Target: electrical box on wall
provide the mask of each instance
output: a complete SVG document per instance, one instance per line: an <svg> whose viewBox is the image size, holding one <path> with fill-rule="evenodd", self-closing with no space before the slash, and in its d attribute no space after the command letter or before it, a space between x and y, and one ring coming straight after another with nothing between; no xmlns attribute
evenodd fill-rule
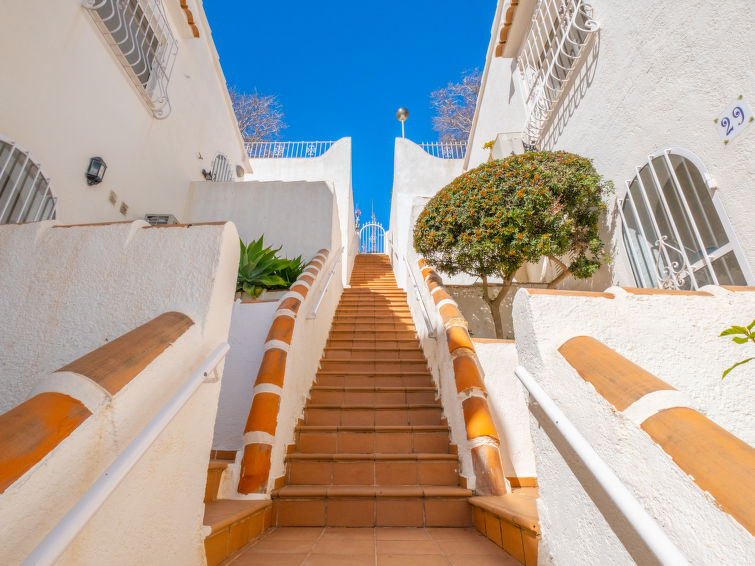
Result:
<svg viewBox="0 0 755 566"><path fill-rule="evenodd" d="M148 214L143 218L151 225L170 225L179 223L175 216L171 214Z"/></svg>

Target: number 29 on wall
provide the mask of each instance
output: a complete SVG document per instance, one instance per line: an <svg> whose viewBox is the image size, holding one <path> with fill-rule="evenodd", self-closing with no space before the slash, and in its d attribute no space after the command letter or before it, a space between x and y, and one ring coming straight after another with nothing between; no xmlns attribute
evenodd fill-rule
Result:
<svg viewBox="0 0 755 566"><path fill-rule="evenodd" d="M752 112L748 104L744 101L741 94L738 99L731 103L714 121L717 127L720 137L726 145L739 134L746 127L754 120Z"/></svg>

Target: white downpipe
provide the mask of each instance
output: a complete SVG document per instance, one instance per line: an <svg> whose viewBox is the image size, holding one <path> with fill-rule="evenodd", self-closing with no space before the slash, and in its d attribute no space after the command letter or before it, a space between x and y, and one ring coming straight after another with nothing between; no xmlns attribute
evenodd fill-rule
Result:
<svg viewBox="0 0 755 566"><path fill-rule="evenodd" d="M336 255L336 259L334 261L327 279L321 290L317 300L311 312L307 317L307 319L311 319L316 318L317 311L320 305L326 291L334 274L336 268L341 261L342 257L343 245L338 251Z"/></svg>
<svg viewBox="0 0 755 566"><path fill-rule="evenodd" d="M202 383L217 381L209 376L226 354L230 347L228 343L223 342L211 353L200 367L168 401L157 414L141 431L80 499L47 535L24 561L21 566L51 566L63 553L79 533L145 453L170 422L197 390Z"/></svg>
<svg viewBox="0 0 755 566"><path fill-rule="evenodd" d="M661 564L678 566L689 565L688 561L608 466L593 449L587 441L524 367L518 365L515 369L516 375L551 422L562 435L593 477L602 487L635 532L645 543L648 548Z"/></svg>
<svg viewBox="0 0 755 566"><path fill-rule="evenodd" d="M405 256L403 256L404 263L405 263L409 274L412 280L413 286L414 286L418 301L421 307L424 320L428 330L428 337L434 339L436 338L434 329L430 321L429 315L420 290L413 272L411 266Z"/></svg>

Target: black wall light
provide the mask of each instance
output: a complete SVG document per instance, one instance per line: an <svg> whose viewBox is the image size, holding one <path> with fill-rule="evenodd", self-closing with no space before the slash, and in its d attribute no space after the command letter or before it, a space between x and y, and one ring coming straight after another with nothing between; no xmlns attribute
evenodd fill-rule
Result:
<svg viewBox="0 0 755 566"><path fill-rule="evenodd" d="M94 185L102 182L107 166L103 159L100 157L91 157L89 165L86 173L87 185Z"/></svg>

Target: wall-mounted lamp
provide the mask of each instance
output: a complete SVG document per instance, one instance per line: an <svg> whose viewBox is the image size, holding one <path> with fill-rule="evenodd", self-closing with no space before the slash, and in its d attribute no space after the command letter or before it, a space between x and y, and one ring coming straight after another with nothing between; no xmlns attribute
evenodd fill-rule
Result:
<svg viewBox="0 0 755 566"><path fill-rule="evenodd" d="M97 156L91 158L86 174L87 184L92 185L98 184L102 182L107 166L102 158Z"/></svg>
<svg viewBox="0 0 755 566"><path fill-rule="evenodd" d="M408 117L409 113L408 109L404 108L405 107L400 107L396 113L396 119L401 122L402 130L402 138L405 137L405 126L404 124Z"/></svg>

